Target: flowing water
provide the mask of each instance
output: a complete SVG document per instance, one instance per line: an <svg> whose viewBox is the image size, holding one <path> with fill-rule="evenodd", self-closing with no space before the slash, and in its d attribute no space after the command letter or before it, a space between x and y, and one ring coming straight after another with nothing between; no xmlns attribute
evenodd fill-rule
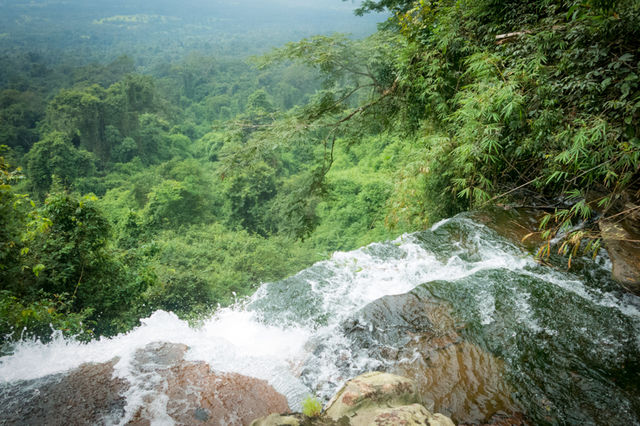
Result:
<svg viewBox="0 0 640 426"><path fill-rule="evenodd" d="M125 394L126 404L104 422L126 423L149 397L148 378L135 370L135 351L153 342L169 342L187 345L186 360L207 362L215 369L265 379L287 398L292 409L299 409L302 399L310 393L327 399L349 378L369 370L395 371L417 379L425 404L462 422L484 422L496 411L523 412L533 424L640 424L640 298L624 293L609 278L606 254L593 261L583 260L576 274L539 264L525 251L464 214L437 224L428 231L406 235L392 242L376 243L352 252L340 253L282 281L262 285L253 297L230 308L222 309L195 329L171 313L158 311L127 334L85 344L57 336L51 343L24 342L17 345L13 354L0 359L0 415L23 394L14 389L31 389L86 362L115 362L112 374L132 384ZM159 402L147 415L159 424L171 423Z"/></svg>

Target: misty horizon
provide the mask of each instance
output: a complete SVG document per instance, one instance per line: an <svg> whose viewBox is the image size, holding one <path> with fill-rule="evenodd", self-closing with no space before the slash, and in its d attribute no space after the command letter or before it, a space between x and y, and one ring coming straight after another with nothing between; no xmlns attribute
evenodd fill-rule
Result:
<svg viewBox="0 0 640 426"><path fill-rule="evenodd" d="M208 0L135 0L131 1L119 0L100 2L93 0L34 0L27 2L5 0L0 2L0 52L30 51L50 55L78 56L80 60L104 61L125 54L138 58L145 55L148 50L171 52L171 57L182 56L192 51L221 56L247 56L261 53L285 43L318 34L343 33L360 38L375 32L378 22L384 21L386 17L380 14L371 14L363 17L355 16L354 10L361 2L334 0L256 0L234 1Z"/></svg>

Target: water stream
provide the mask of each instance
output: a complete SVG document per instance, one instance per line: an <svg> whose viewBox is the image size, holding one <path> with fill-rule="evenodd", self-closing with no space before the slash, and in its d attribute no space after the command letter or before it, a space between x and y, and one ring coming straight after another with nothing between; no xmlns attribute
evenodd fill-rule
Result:
<svg viewBox="0 0 640 426"><path fill-rule="evenodd" d="M131 383L120 418L105 417L105 423L126 423L150 391L133 367L134 352L152 342L172 342L189 346L185 359L208 362L214 369L265 379L288 399L291 409L299 409L302 399L310 393L327 400L348 378L369 370L398 372L418 379L426 405L461 422L484 422L496 411L523 412L533 424L640 424L640 298L622 292L609 278L606 253L594 261L584 260L575 273L538 264L522 249L464 214L439 223L427 231L403 236L392 242L376 243L351 252L339 253L285 280L262 285L252 298L221 310L194 329L171 313L159 311L141 322L140 326L126 334L85 344L57 336L49 343L21 342L12 355L0 358L0 416L16 396L15 388L37 388L38 381L73 369L87 362L106 362L118 357L113 374ZM148 416L158 424L171 423L160 403Z"/></svg>

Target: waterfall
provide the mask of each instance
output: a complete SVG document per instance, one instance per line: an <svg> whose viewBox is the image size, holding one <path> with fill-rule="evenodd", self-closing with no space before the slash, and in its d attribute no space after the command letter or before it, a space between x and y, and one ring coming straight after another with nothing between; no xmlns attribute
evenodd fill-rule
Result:
<svg viewBox="0 0 640 426"><path fill-rule="evenodd" d="M157 311L129 333L84 343L57 335L48 343L21 341L11 355L0 358L0 402L16 398L15 387L37 386L37 381L56 374L65 373L87 362L104 363L115 359L114 375L128 382L125 411L128 416L109 420L115 423L124 422L144 401L150 390L134 367L135 352L152 343L163 342L187 345L185 360L206 362L216 371L237 373L266 380L288 399L291 409L298 410L304 396L311 394L326 400L348 379L367 370L398 371L424 379L424 396L434 404L436 410L461 420L482 421L499 408L521 411L536 423L604 423L640 424L640 298L619 291L617 285L608 278L606 253L593 261L585 259L581 271L574 273L539 264L517 245L463 214L436 224L428 231L405 235L391 242L375 243L351 252L337 252L330 258L281 281L263 284L252 297L215 313L195 328L169 312ZM171 422L159 403L152 420L158 423ZM478 389L477 382L486 383L486 389Z"/></svg>

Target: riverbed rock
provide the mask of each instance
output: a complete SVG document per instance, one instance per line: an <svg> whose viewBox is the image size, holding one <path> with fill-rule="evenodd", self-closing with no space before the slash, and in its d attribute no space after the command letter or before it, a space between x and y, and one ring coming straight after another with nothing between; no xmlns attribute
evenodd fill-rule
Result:
<svg viewBox="0 0 640 426"><path fill-rule="evenodd" d="M119 360L115 359L109 362L98 364L91 363L85 364L68 373L57 374L38 379L14 383L0 386L0 425L55 425L66 426L116 423L124 414L125 399L122 395L128 387L126 381L113 377L113 367Z"/></svg>
<svg viewBox="0 0 640 426"><path fill-rule="evenodd" d="M451 419L439 413L435 414L430 413L425 407L419 404L413 404L404 406L387 408L372 408L360 410L350 420L350 425L355 426L367 426L371 425L382 426L395 426L399 425L414 426L422 425L437 426L455 426Z"/></svg>
<svg viewBox="0 0 640 426"><path fill-rule="evenodd" d="M413 378L418 384L418 390L424 404L447 414L458 422L481 423L498 411L518 412L520 408L511 399L511 389L502 378L503 367L502 362L477 346L464 341L457 344L435 349L427 339L422 340L407 346L404 353L412 355L394 366L391 371Z"/></svg>
<svg viewBox="0 0 640 426"><path fill-rule="evenodd" d="M422 405L418 403L419 399L416 389L416 383L408 378L381 372L368 372L350 380L339 390L329 402L323 414L317 417L307 417L298 413L286 415L271 415L255 420L250 426L367 426L373 425L382 426L410 425L454 426L453 422L447 417L441 414L433 414Z"/></svg>
<svg viewBox="0 0 640 426"><path fill-rule="evenodd" d="M434 415L418 402L420 400L415 382L405 377L381 372L366 373L348 381L329 402L326 409L326 416L336 421L348 419L350 425L356 426L375 425L419 425L430 424L434 426L453 426L451 420L441 415Z"/></svg>
<svg viewBox="0 0 640 426"><path fill-rule="evenodd" d="M502 412L496 412L489 420L484 423L480 424L474 423L461 423L457 426L531 426L531 424L523 413L517 413L509 414Z"/></svg>
<svg viewBox="0 0 640 426"><path fill-rule="evenodd" d="M155 388L146 396L144 402L129 424L134 425L145 425L162 420L157 413L157 400L166 406L166 415L177 424L220 425L249 425L252 420L270 413L281 413L290 411L285 397L277 392L266 381L233 373L223 373L214 371L205 362L191 362L183 359L187 346L165 343L154 343L137 352L133 364L137 375L142 379L155 384Z"/></svg>
<svg viewBox="0 0 640 426"><path fill-rule="evenodd" d="M268 416L257 419L252 422L250 426L301 426L301 420L295 415L285 415L277 414L273 413Z"/></svg>
<svg viewBox="0 0 640 426"><path fill-rule="evenodd" d="M367 306L343 324L343 331L353 342L354 347L366 350L368 355L384 361L385 371L407 377L415 381L416 391L420 398L416 400L428 409L444 413L457 422L483 423L496 412L516 413L522 410L511 398L512 389L503 379L503 362L475 345L462 339L458 331L465 325L455 319L448 304L432 296L426 288L421 286L406 294L381 297Z"/></svg>
<svg viewBox="0 0 640 426"><path fill-rule="evenodd" d="M603 241L612 263L612 276L626 289L640 296L640 241L640 233L624 223L620 223L612 221L601 221L599 224Z"/></svg>
<svg viewBox="0 0 640 426"><path fill-rule="evenodd" d="M272 413L281 413L290 411L285 397L277 392L266 381L233 373L214 372L207 363L185 361L184 356L188 346L168 343L153 343L135 353L127 380L114 376L114 366L119 362L117 358L105 363L94 363L84 364L70 372L53 375L40 379L0 385L0 425L75 425L116 424L125 419L129 425L142 425L174 423L180 425L248 425L255 418ZM138 403L127 405L129 393L139 397Z"/></svg>
<svg viewBox="0 0 640 426"><path fill-rule="evenodd" d="M389 406L393 407L413 404L419 400L414 382L408 378L380 372L370 372L359 376L347 382L329 402L326 411L327 415L335 420L339 419L344 416L351 417L356 413L370 407Z"/></svg>
<svg viewBox="0 0 640 426"><path fill-rule="evenodd" d="M546 212L531 208L509 208L493 207L481 211L477 211L469 213L472 219L487 226L501 236L532 253L536 252L543 242L541 237L542 233L538 228L540 221Z"/></svg>

